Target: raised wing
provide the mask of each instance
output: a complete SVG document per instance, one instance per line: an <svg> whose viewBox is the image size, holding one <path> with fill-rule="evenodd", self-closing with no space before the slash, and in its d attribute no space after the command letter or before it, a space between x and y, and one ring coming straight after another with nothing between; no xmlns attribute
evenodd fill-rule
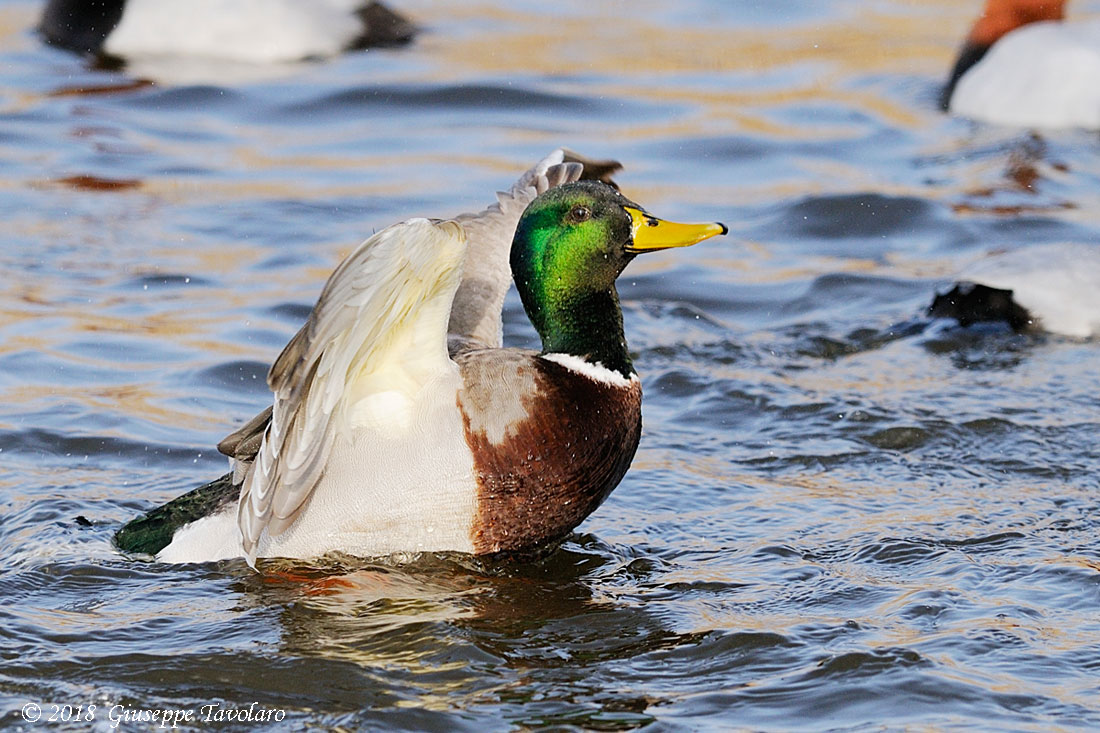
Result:
<svg viewBox="0 0 1100 733"><path fill-rule="evenodd" d="M512 281L509 258L512 241L520 218L529 203L539 194L558 185L584 178L599 180L615 185L609 176L622 168L618 161L592 160L560 148L554 151L521 176L508 192L497 192L498 201L481 212L463 214L455 217L467 233L468 253L461 284L456 294L450 318L449 332L453 351L479 347L500 347L502 343L501 315L504 299Z"/></svg>
<svg viewBox="0 0 1100 733"><path fill-rule="evenodd" d="M267 379L275 398L268 422L263 414L222 442L218 449L237 458L243 484L237 512L243 546L250 563L254 560L262 532L277 535L291 525L314 491L324 469L335 435L346 426L345 411L351 398L360 399L376 389L416 390L443 369L452 368L446 349L446 328L453 297L461 276L466 240L464 229L454 221L414 219L390 227L372 236L343 261L327 282L306 324L291 340L272 366Z"/></svg>

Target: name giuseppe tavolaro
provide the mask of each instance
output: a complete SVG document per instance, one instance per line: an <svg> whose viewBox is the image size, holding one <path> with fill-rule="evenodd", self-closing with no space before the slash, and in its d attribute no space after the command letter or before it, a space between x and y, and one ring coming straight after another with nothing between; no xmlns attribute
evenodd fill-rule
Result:
<svg viewBox="0 0 1100 733"><path fill-rule="evenodd" d="M255 702L246 708L226 708L217 703L208 703L196 709L143 709L117 705L110 708L108 714L112 729L123 723L153 723L162 728L175 728L181 723L212 722L279 722L285 718L285 710L262 708Z"/></svg>

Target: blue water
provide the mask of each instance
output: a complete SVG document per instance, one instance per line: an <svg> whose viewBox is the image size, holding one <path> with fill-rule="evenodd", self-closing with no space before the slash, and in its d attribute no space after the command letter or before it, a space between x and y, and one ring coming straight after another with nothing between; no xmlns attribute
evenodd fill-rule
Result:
<svg viewBox="0 0 1100 733"><path fill-rule="evenodd" d="M277 708L283 729L498 730L546 727L606 730L1068 730L1100 727L1100 353L1097 342L925 323L922 310L956 270L988 251L1064 241L1100 242L1100 137L1081 131L1035 133L953 120L936 111L937 91L978 2L726 2L400 3L425 30L416 44L250 75L239 69L173 66L176 80L134 84L136 73L97 71L34 38L37 2L0 1L0 512L0 723L29 729L84 729L88 723L23 722L22 706L96 706L97 729L110 729L108 710ZM401 218L476 210L542 155L560 146L623 161L622 189L656 214L680 220L724 220L732 236L635 261L621 282L627 334L645 388L643 444L623 484L562 548L536 564L488 565L461 558L423 557L405 566L335 557L313 563L274 563L260 576L238 561L173 567L121 557L109 542L120 523L225 471L215 443L270 402L265 369L303 320L329 272L366 235ZM505 307L508 343L536 342L515 296Z"/></svg>

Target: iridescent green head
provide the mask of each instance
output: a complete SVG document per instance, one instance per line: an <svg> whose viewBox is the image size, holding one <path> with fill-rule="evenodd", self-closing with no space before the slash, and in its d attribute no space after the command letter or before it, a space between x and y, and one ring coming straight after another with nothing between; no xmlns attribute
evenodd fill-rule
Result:
<svg viewBox="0 0 1100 733"><path fill-rule="evenodd" d="M634 371L627 353L615 280L638 253L687 246L727 231L723 224L679 224L656 219L611 187L595 181L580 181L553 188L534 199L523 214L513 241L510 260L512 272L526 312L541 337L544 353L568 353L628 375Z"/></svg>

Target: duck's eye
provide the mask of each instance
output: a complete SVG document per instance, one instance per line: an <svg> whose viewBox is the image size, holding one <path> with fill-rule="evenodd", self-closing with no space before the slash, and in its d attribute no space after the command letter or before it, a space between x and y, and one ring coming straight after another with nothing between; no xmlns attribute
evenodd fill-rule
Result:
<svg viewBox="0 0 1100 733"><path fill-rule="evenodd" d="M576 205L571 210L569 216L570 220L575 223L580 223L590 219L592 214L591 210L587 207L582 205Z"/></svg>

